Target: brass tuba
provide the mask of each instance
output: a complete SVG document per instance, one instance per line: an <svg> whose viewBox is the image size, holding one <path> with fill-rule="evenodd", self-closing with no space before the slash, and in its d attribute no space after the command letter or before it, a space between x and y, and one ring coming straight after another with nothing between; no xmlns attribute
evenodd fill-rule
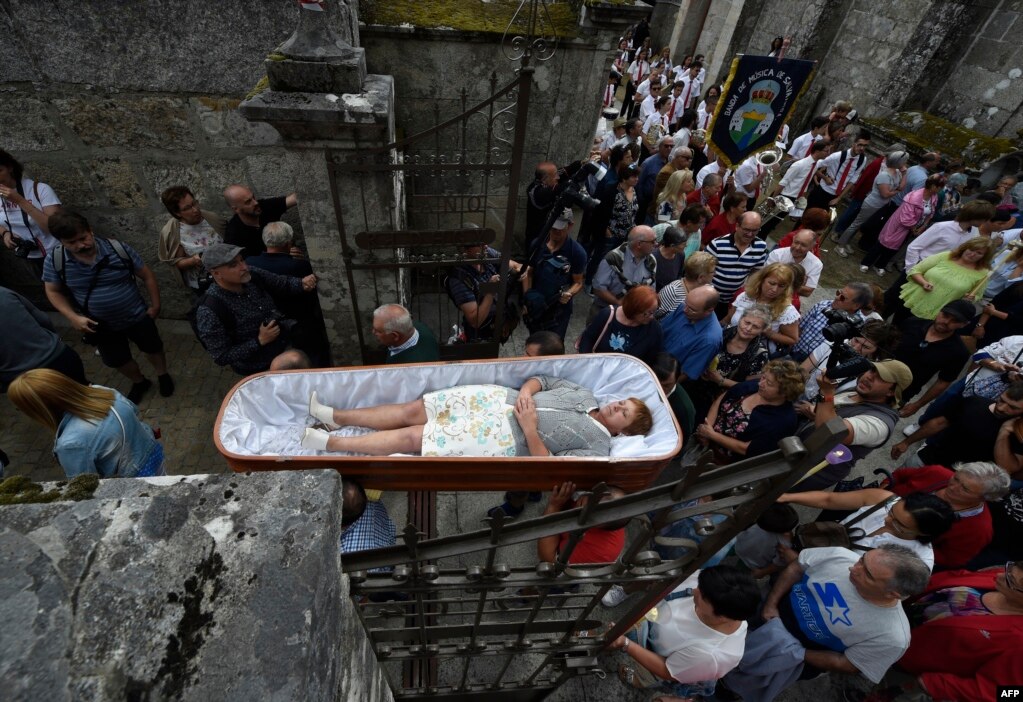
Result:
<svg viewBox="0 0 1023 702"><path fill-rule="evenodd" d="M761 184L761 192L768 192L773 182L775 173L778 166L782 162L783 152L778 147L759 152L755 157L756 162L762 167L766 169L766 174L764 179Z"/></svg>

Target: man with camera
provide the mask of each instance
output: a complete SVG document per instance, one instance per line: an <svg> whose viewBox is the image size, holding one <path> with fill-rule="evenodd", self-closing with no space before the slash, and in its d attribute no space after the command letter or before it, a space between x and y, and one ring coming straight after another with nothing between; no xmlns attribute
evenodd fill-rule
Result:
<svg viewBox="0 0 1023 702"><path fill-rule="evenodd" d="M120 242L95 236L88 221L81 214L64 210L49 216L49 230L61 243L50 251L45 260L42 279L47 297L54 308L68 319L75 330L85 335L87 341L97 347L104 365L116 369L134 383L126 398L137 404L152 384L142 373L130 350L129 340L145 353L157 374L161 396L168 397L174 392L174 383L167 370L163 344L155 322L160 310L160 296L156 276L133 249ZM138 290L137 279L142 279L150 298L148 305Z"/></svg>
<svg viewBox="0 0 1023 702"><path fill-rule="evenodd" d="M823 300L818 302L804 315L799 324L799 342L792 347L791 356L798 361L803 361L825 340L822 331L829 324L828 311L835 310L855 315L864 319L863 309L872 302L873 294L869 284L862 282L852 282L837 290L834 300Z"/></svg>
<svg viewBox="0 0 1023 702"><path fill-rule="evenodd" d="M899 421L899 412L895 409L901 401L903 391L913 382L913 374L909 367L897 360L871 362L853 352L844 345L845 340L859 332L855 326L851 330L831 336L834 345L827 371L818 377L820 392L816 403L804 402L796 404L797 412L814 421L805 428L810 431L837 417L842 419L848 433L840 441L851 450L853 458L849 462L831 465L797 484L791 491L824 490L848 476L856 462L887 442ZM846 323L838 322L832 329Z"/></svg>
<svg viewBox="0 0 1023 702"><path fill-rule="evenodd" d="M522 283L527 327L531 333L539 331L553 331L564 340L573 308L573 299L583 288L583 276L587 262L585 250L569 236L574 219L571 207L566 207L551 227L545 240L537 240L530 252Z"/></svg>
<svg viewBox="0 0 1023 702"><path fill-rule="evenodd" d="M539 236L560 192L559 186L560 174L556 164L548 160L537 165L534 179L526 188L526 215L525 238L528 248L532 247L535 239Z"/></svg>
<svg viewBox="0 0 1023 702"><path fill-rule="evenodd" d="M214 282L197 308L195 322L200 341L218 365L230 365L238 374L246 375L267 370L274 358L289 346L296 321L284 318L275 305L272 294L296 297L316 289L317 279L312 273L302 278L283 276L256 268L250 269L242 258L243 247L218 243L207 247L202 256L203 264L210 273Z"/></svg>

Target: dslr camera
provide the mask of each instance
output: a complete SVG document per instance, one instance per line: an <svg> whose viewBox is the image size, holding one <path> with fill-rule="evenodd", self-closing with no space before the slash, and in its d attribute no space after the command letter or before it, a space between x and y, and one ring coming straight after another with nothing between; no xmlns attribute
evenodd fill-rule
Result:
<svg viewBox="0 0 1023 702"><path fill-rule="evenodd" d="M825 373L829 378L835 381L858 376L871 368L871 362L848 346L847 341L860 335L865 320L856 315L844 311L829 309L823 313L830 323L821 331L824 338L832 343L832 350L827 362Z"/></svg>
<svg viewBox="0 0 1023 702"><path fill-rule="evenodd" d="M12 241L14 245L13 254L20 258L27 259L31 253L38 251L38 246L34 241L25 239L12 235Z"/></svg>

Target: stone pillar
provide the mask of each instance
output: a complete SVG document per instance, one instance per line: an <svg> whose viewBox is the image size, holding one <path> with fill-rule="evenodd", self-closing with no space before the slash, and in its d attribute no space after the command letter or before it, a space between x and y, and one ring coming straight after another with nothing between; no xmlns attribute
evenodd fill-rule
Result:
<svg viewBox="0 0 1023 702"><path fill-rule="evenodd" d="M680 14L680 8L683 4L683 0L657 0L652 13L650 22L651 42L654 52L659 52L664 46L672 46L672 40ZM672 53L673 62L677 62L681 59L676 58Z"/></svg>
<svg viewBox="0 0 1023 702"><path fill-rule="evenodd" d="M339 222L347 223L347 240L351 241L355 231L396 229L403 217L404 203L401 188L391 172L356 173L336 172L332 189L329 163L330 153L341 159L358 151L386 145L394 140L394 84L391 75L366 75L365 50L345 43L332 32L325 12L303 9L298 30L265 61L269 88L245 100L238 109L248 120L269 123L281 134L285 146L300 162L296 172L301 174L295 185L305 239L311 263L319 279L319 294L336 364L360 363L356 326L365 322L353 317L351 280L358 286L362 281L345 268ZM401 298L396 290L393 299Z"/></svg>

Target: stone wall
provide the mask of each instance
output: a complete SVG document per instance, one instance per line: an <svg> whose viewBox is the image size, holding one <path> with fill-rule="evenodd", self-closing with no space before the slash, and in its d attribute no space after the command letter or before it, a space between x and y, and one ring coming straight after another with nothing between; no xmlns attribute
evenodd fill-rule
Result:
<svg viewBox="0 0 1023 702"><path fill-rule="evenodd" d="M905 0L895 3L878 3L867 0L746 0L728 53L767 53L772 38L783 34L793 37L789 56L819 61L816 79L798 107L794 123L800 127L814 114L822 112L836 100L849 98L864 116L885 117L892 112L911 110L928 112L989 136L1014 138L1023 125L1023 58L1016 40L1022 22L1023 2L994 0Z"/></svg>
<svg viewBox="0 0 1023 702"><path fill-rule="evenodd" d="M5 566L0 574L1 650L0 687L10 701L148 699L175 700L288 700L389 702L392 698L350 599L339 555L341 487L338 473L327 470L104 480L90 500L0 507L0 550Z"/></svg>
<svg viewBox="0 0 1023 702"><path fill-rule="evenodd" d="M511 82L518 63L507 60L499 35L452 30L368 26L360 31L370 73L393 75L395 83L396 123L401 138L421 132L490 97L490 74L496 71L499 88ZM561 41L552 60L533 63L536 68L530 102L520 192L532 181L535 164L548 158L561 165L587 156L600 112L600 97L610 67L613 32L606 32L597 37ZM502 236L507 179L503 176L491 182L491 194L499 194L488 203L485 224ZM466 142L468 149L478 156L484 143L486 113L470 120ZM439 146L449 160L455 157L459 144L450 136L458 130L446 130ZM514 106L498 120L499 135L508 140L512 135L499 131L514 123ZM525 218L523 197L515 228L521 234ZM463 220L484 224L482 211L468 216ZM503 156L510 154L510 143L500 143L498 152ZM495 105L496 112L514 104L505 99ZM459 224L456 217L453 222L431 221L432 226ZM433 148L432 136L424 145L427 152ZM482 184L476 179L468 186L477 188Z"/></svg>
<svg viewBox="0 0 1023 702"><path fill-rule="evenodd" d="M175 273L155 257L159 230L168 218L158 194L170 184L187 183L206 207L227 214L220 193L231 182L247 183L265 197L292 191L297 175L293 161L287 157L274 128L246 122L234 109L264 73L263 61L267 53L286 39L297 25L298 3L284 0L259 3L258 9L243 0L161 0L124 4L98 0L56 0L44 3L27 0L11 0L0 5L0 27L6 39L0 46L0 119L5 126L0 144L25 164L27 174L53 186L65 206L83 211L99 234L115 235L134 246L159 276L166 316L182 316L190 302ZM338 34L358 43L356 0L332 0L327 7ZM25 268L4 250L0 255L0 284L26 284ZM289 213L288 221L297 226L300 212Z"/></svg>

